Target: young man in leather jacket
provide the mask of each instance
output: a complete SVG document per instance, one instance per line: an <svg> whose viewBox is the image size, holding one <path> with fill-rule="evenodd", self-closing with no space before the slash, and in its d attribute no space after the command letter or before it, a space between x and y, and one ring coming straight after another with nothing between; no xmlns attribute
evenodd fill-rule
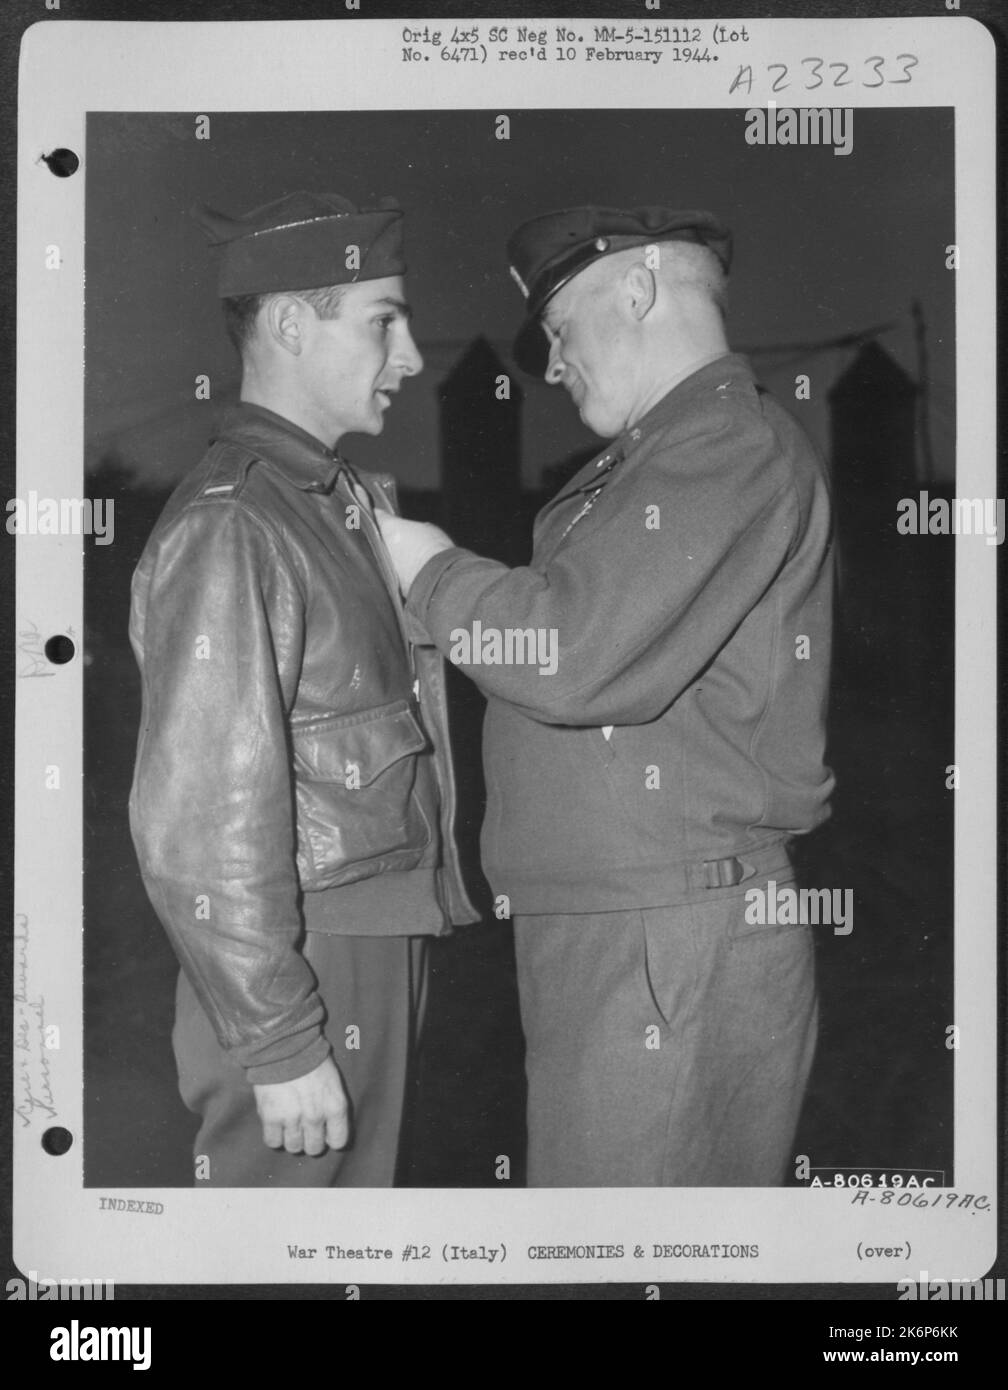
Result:
<svg viewBox="0 0 1008 1390"><path fill-rule="evenodd" d="M476 916L463 885L453 837L454 802L441 657L411 641L374 512L395 507L392 478L358 475L335 449L346 432L380 433L394 392L422 368L403 291L402 212L390 200L366 210L335 196L298 193L236 219L201 208L196 214L216 249L225 321L242 358L241 400L226 415L202 460L177 488L149 539L133 580L130 636L143 678L143 708L130 810L132 833L146 888L181 962L173 1039L183 1099L202 1119L195 1145L195 1182L222 1186L389 1185L394 1181L407 1074L422 1004L426 940Z"/></svg>

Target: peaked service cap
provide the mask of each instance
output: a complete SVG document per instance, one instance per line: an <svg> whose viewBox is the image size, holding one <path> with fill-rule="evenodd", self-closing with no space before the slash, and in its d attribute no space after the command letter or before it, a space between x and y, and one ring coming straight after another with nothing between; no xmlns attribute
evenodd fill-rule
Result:
<svg viewBox="0 0 1008 1390"><path fill-rule="evenodd" d="M339 195L296 192L235 218L198 203L191 211L218 257L218 297L311 289L400 275L406 271L403 256L403 212L394 198L382 198L377 208L360 208ZM350 246L359 248L359 258L347 257Z"/></svg>
<svg viewBox="0 0 1008 1390"><path fill-rule="evenodd" d="M548 362L548 344L539 323L540 315L552 296L595 260L633 246L662 241L680 240L709 247L717 256L726 272L731 267L731 232L712 214L704 211L676 211L656 206L627 210L590 206L550 212L524 223L512 234L507 246L511 274L526 300L526 316L513 345L514 359L524 371L541 376Z"/></svg>

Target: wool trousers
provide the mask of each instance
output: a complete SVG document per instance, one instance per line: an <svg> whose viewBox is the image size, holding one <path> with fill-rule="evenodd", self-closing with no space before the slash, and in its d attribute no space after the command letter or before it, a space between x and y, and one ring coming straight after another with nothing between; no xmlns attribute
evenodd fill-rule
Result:
<svg viewBox="0 0 1008 1390"><path fill-rule="evenodd" d="M704 903L593 914L532 915L515 917L516 960L528 1082L528 1182L530 1186L761 1186L781 1184L792 1160L792 1143L817 1041L817 1014L812 933L808 926L757 926L746 923L744 892Z"/></svg>
<svg viewBox="0 0 1008 1390"><path fill-rule="evenodd" d="M173 1041L183 1101L202 1121L194 1143L194 1180L197 1186L234 1187L387 1187L394 1184L409 1071L422 1012L426 965L425 937L355 937L308 932L302 950L315 974L327 1014L325 1031L351 1103L351 1139L347 1148L317 1156L295 1155L265 1146L253 1090L242 1069L221 1049L209 1021L184 974L179 976Z"/></svg>

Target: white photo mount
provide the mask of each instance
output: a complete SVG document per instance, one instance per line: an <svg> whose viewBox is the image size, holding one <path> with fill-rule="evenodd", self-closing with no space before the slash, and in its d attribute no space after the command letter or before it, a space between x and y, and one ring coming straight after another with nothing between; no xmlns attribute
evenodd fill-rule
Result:
<svg viewBox="0 0 1008 1390"><path fill-rule="evenodd" d="M890 1283L930 1276L954 1281L981 1279L996 1258L996 1037L995 546L966 534L956 537L955 746L933 752L936 776L955 763L955 985L954 1188L880 1189L851 1188L534 1190L440 1189L273 1191L85 1187L81 873L86 866L82 828L84 612L82 551L95 537L50 533L37 525L17 539L14 1185L14 1259L22 1272L132 1284L283 1283ZM667 22L687 32L679 43L594 40L596 21L536 19L529 26L548 35L525 59L497 56L523 44L491 39L491 29L518 28L513 20L466 20L475 57L445 60L428 35L461 20L178 24L42 22L25 33L21 56L18 171L17 497L24 500L84 498L86 201L90 118L98 113L247 114L266 121L271 113L467 112L519 121L524 112L737 110L741 146L747 109L828 106L861 111L952 107L955 125L955 459L957 492L969 498L995 498L995 46L983 26L958 13L945 18L857 20L746 20L747 40L714 44L712 20ZM535 1251L587 1245L623 1251L605 1259L543 1258ZM62 148L81 156L78 172L59 178L42 158ZM658 60L587 57L587 49L660 50ZM77 654L62 665L46 656L47 641L70 637ZM758 1250L758 1255L654 1255L665 1248ZM672 51L711 46L719 61L671 58ZM488 262L508 281L502 235ZM371 1258L328 1256L327 1248L386 1252ZM877 1173L886 1156L866 1155L866 1169ZM74 1141L65 1153L57 1149L62 1128Z"/></svg>

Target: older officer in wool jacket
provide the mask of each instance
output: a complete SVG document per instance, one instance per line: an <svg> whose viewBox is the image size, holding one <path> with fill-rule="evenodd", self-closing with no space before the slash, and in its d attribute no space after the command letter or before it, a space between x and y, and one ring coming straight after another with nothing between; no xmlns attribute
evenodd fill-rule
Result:
<svg viewBox="0 0 1008 1390"><path fill-rule="evenodd" d="M379 434L393 395L423 365L410 333L403 287L402 212L392 203L364 210L337 196L294 194L240 218L198 213L219 258L219 295L243 366L240 402L226 415L203 460L180 484L157 524L134 576L130 635L142 675L143 709L130 811L134 841L147 890L181 962L174 1039L182 1097L202 1120L195 1144L197 1181L226 1186L389 1185L394 1181L407 1071L422 1002L425 940L475 916L462 884L453 838L454 797L440 656L408 639L398 589L374 520L374 505L395 505L391 478L358 475L334 448L347 431Z"/></svg>
<svg viewBox="0 0 1008 1390"><path fill-rule="evenodd" d="M527 318L515 346L519 364L566 388L584 421L609 443L538 516L530 565L513 570L455 547L440 530L379 517L412 612L446 655L465 631L556 633L557 668L483 661L461 667L488 696L484 741L488 798L482 850L491 887L513 912L522 1019L527 1042L529 1179L535 1185L758 1185L782 1182L817 1036L813 946L808 926L759 926L751 894L794 879L788 842L826 818L833 779L823 760L831 633L831 524L824 466L798 425L759 388L746 361L728 351L722 319L731 239L707 213L587 207L548 214L521 226L509 243L512 275L527 300Z"/></svg>

